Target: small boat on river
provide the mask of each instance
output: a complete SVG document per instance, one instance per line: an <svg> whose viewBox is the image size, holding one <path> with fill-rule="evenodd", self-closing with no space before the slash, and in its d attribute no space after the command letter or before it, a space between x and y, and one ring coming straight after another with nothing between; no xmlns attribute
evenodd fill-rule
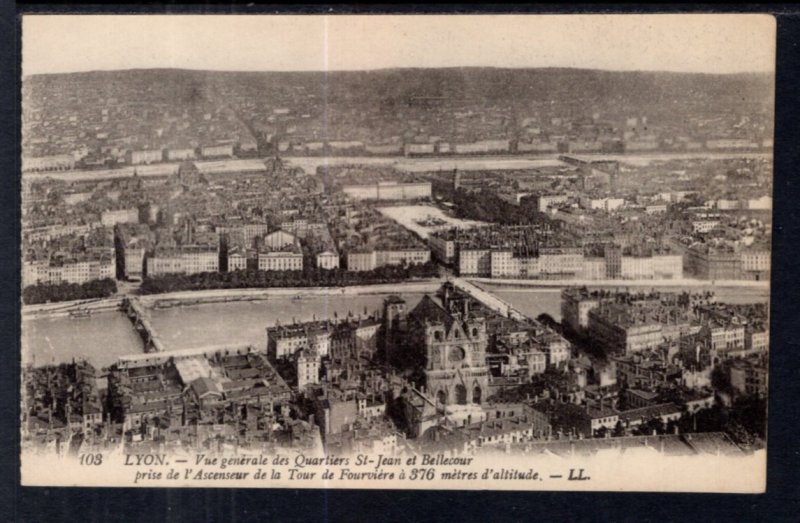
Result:
<svg viewBox="0 0 800 523"><path fill-rule="evenodd" d="M92 316L92 311L86 307L82 309L77 309L69 312L69 317L73 319L87 318Z"/></svg>

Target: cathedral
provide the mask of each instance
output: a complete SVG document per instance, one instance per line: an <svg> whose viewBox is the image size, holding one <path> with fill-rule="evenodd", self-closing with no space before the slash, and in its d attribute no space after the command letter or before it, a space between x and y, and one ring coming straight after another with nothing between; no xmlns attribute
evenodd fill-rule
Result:
<svg viewBox="0 0 800 523"><path fill-rule="evenodd" d="M387 352L393 365L409 371L415 384L440 406L457 405L480 405L487 397L489 381L489 370L486 363L486 353L488 339L484 317L470 315L470 298L456 293L450 283L444 285L436 299L427 294L412 310L406 311L405 301L395 296L388 299L384 305Z"/></svg>

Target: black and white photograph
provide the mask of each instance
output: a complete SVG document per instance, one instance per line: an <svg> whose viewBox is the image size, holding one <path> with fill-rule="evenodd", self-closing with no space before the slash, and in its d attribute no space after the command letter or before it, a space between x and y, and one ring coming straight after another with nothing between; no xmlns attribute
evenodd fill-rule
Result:
<svg viewBox="0 0 800 523"><path fill-rule="evenodd" d="M706 492L759 493L766 489L776 25L774 16L754 14L478 15L105 15L25 14L22 18L21 141L21 484L28 486L72 486Z"/></svg>

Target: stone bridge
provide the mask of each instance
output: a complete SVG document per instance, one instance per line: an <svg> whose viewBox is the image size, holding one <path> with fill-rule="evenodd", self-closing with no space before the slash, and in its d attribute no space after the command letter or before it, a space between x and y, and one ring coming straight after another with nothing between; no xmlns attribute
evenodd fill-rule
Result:
<svg viewBox="0 0 800 523"><path fill-rule="evenodd" d="M122 308L145 343L145 352L163 352L165 349L151 322L149 311L144 307L138 298L134 297L124 297L122 304Z"/></svg>
<svg viewBox="0 0 800 523"><path fill-rule="evenodd" d="M503 299L481 288L473 283L461 278L455 278L451 281L456 287L465 292L491 309L505 317L517 320L524 320L528 318L525 315Z"/></svg>

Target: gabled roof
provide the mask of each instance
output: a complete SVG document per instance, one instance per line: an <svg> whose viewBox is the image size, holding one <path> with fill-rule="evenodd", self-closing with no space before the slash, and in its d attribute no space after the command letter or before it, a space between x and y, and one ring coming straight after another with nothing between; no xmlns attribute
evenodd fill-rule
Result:
<svg viewBox="0 0 800 523"><path fill-rule="evenodd" d="M426 294L417 305L409 314L410 317L420 323L425 323L426 320L432 322L439 322L443 323L448 331L452 325L454 321L453 317L439 304Z"/></svg>
<svg viewBox="0 0 800 523"><path fill-rule="evenodd" d="M222 394L217 383L211 379L206 377L200 377L191 382L191 387L200 399L211 394L220 395Z"/></svg>

